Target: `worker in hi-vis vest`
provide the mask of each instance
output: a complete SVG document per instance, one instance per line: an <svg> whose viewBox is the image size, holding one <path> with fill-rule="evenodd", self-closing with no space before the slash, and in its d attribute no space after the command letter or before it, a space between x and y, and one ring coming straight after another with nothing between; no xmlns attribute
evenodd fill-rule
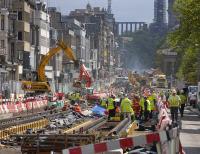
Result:
<svg viewBox="0 0 200 154"><path fill-rule="evenodd" d="M135 119L134 116L134 112L132 107L132 103L130 99L129 99L127 95L125 95L125 96L122 100L120 107L122 116L123 116L123 119L128 118L128 119L133 121Z"/></svg>
<svg viewBox="0 0 200 154"><path fill-rule="evenodd" d="M148 99L150 102L150 111L149 118L151 119L152 118L154 113L156 110L156 94L154 93L149 93Z"/></svg>
<svg viewBox="0 0 200 154"><path fill-rule="evenodd" d="M185 105L187 101L187 98L183 90L181 90L181 94L179 96L181 100L180 109L179 107L180 111L181 117L183 117Z"/></svg>
<svg viewBox="0 0 200 154"><path fill-rule="evenodd" d="M170 95L168 100L169 102L170 109L172 121L172 123L177 123L178 121L178 112L181 101L180 97L176 94L176 90L174 88L172 91L172 95Z"/></svg>
<svg viewBox="0 0 200 154"><path fill-rule="evenodd" d="M107 99L107 104L108 116L108 120L111 120L111 117L115 117L115 100L114 102L115 97L116 96L112 95Z"/></svg>
<svg viewBox="0 0 200 154"><path fill-rule="evenodd" d="M148 121L150 117L151 108L150 103L150 102L147 97L148 96L143 96L140 100L140 104L139 102L141 109L141 116L144 121Z"/></svg>
<svg viewBox="0 0 200 154"><path fill-rule="evenodd" d="M103 97L100 101L100 106L106 109L107 107L106 99L104 98Z"/></svg>

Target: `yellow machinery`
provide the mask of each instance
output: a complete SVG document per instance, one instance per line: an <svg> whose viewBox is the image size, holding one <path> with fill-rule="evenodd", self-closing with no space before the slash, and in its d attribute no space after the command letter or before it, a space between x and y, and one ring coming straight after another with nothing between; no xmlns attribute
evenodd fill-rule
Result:
<svg viewBox="0 0 200 154"><path fill-rule="evenodd" d="M45 75L45 67L49 62L50 59L55 55L62 50L63 50L67 57L74 62L75 66L76 65L78 64L75 56L74 53L71 48L67 46L64 42L58 42L57 45L57 47L51 49L47 54L42 57L40 64L37 71L38 75L38 81L22 81L22 89L25 91L37 91L46 92L50 92L51 90L50 86Z"/></svg>

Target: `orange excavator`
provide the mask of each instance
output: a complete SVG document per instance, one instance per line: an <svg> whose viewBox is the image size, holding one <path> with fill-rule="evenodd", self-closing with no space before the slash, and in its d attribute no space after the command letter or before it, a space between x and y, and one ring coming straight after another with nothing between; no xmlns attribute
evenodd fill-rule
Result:
<svg viewBox="0 0 200 154"><path fill-rule="evenodd" d="M51 88L49 84L45 75L45 67L49 62L50 59L58 53L63 50L65 54L68 58L74 62L75 66L78 66L78 62L74 53L70 47L68 45L61 41L60 40L57 44L57 47L53 48L45 55L42 58L37 71L38 79L38 81L22 81L22 89L25 91L29 92L33 91L38 92L51 92Z"/></svg>

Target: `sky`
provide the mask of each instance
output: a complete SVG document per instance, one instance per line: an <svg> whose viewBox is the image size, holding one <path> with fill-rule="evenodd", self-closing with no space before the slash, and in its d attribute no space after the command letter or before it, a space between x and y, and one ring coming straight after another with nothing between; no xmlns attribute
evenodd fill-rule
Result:
<svg viewBox="0 0 200 154"><path fill-rule="evenodd" d="M151 23L153 20L153 8L154 0L112 0L112 14L113 12L116 19L116 21L123 21L140 22L144 22ZM77 9L81 9L85 8L88 2L90 3L92 7L97 6L107 8L107 0L45 0L47 1L49 6L53 6L58 8L58 10L62 12L64 15L69 14L70 11Z"/></svg>

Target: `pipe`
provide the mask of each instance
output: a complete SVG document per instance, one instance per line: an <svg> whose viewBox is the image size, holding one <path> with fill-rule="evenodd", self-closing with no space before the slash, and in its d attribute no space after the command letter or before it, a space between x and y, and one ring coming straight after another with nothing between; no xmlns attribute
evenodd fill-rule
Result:
<svg viewBox="0 0 200 154"><path fill-rule="evenodd" d="M108 133L108 135L115 134L119 134L122 129L126 126L127 126L128 122L129 124L130 122L128 118L126 118L122 121L114 128Z"/></svg>

